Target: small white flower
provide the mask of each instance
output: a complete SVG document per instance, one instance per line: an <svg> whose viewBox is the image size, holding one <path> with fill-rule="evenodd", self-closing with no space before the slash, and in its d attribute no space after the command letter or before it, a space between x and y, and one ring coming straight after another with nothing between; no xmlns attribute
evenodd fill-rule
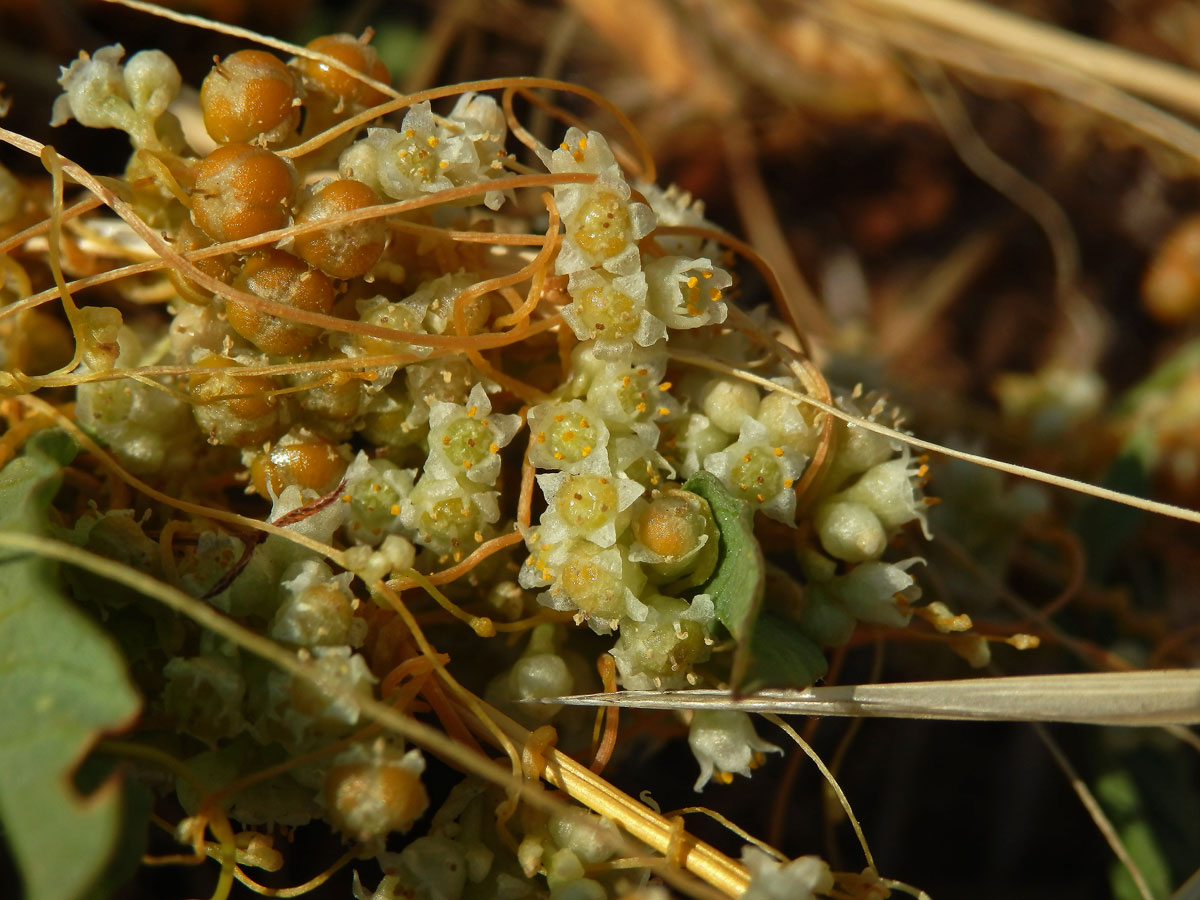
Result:
<svg viewBox="0 0 1200 900"><path fill-rule="evenodd" d="M658 185L639 180L634 185L647 200L660 226L688 226L705 228L720 231L715 225L704 217L704 200L694 198L690 193L673 184L664 189ZM714 241L686 234L656 234L656 241L669 253L681 256L704 257L715 258L721 249Z"/></svg>
<svg viewBox="0 0 1200 900"><path fill-rule="evenodd" d="M752 769L761 765L767 752L782 753L782 749L759 738L748 713L732 710L700 710L695 712L689 730L688 743L702 770L693 788L698 792L714 777L721 783L730 783L734 773L749 777Z"/></svg>
<svg viewBox="0 0 1200 900"><path fill-rule="evenodd" d="M520 416L492 413L491 403L482 385L477 383L473 386L464 405L433 400L429 408L429 454L425 467L425 473L452 478L463 476L475 483L489 486L494 484L500 472L500 449L508 444L521 426Z"/></svg>
<svg viewBox="0 0 1200 900"><path fill-rule="evenodd" d="M296 646L360 645L365 635L367 624L365 620L355 618L354 612L357 602L348 588L353 576L348 572L334 576L328 566L316 559L307 559L289 568L281 582L283 598L271 622L268 635L275 640Z"/></svg>
<svg viewBox="0 0 1200 900"><path fill-rule="evenodd" d="M406 301L425 306L426 311L424 323L427 330L433 333L442 334L454 326L454 308L457 298L464 290L474 286L477 278L463 269L423 282L415 292L408 297Z"/></svg>
<svg viewBox="0 0 1200 900"><path fill-rule="evenodd" d="M590 373L586 380L578 379L572 382L573 390L585 386L587 402L601 414L611 430L618 427L633 432L651 449L657 447L659 436L659 423L669 423L680 411L679 403L670 392L671 384L663 380L667 362L665 353L650 351L635 352L625 361L597 361L586 344L573 353L573 366Z"/></svg>
<svg viewBox="0 0 1200 900"><path fill-rule="evenodd" d="M828 864L815 855L803 856L782 865L760 849L748 846L742 852L742 859L751 876L750 883L740 900L816 900L816 895L829 893L834 887L834 879Z"/></svg>
<svg viewBox="0 0 1200 900"><path fill-rule="evenodd" d="M425 473L401 505L401 520L415 535L416 542L432 551L441 559L461 560L470 550L485 540L488 527L499 519L498 492L469 481L442 477L432 473Z"/></svg>
<svg viewBox="0 0 1200 900"><path fill-rule="evenodd" d="M593 454L581 463L575 471L538 474L537 480L548 505L538 526L542 542L554 545L568 538L584 538L602 547L611 547L628 520L627 510L644 491L643 486L621 473L613 473L606 454Z"/></svg>
<svg viewBox="0 0 1200 900"><path fill-rule="evenodd" d="M733 283L727 270L715 266L706 258L696 259L674 256L667 256L648 261L645 265L648 293L647 303L651 311L670 328L687 329L725 322L728 311L723 292Z"/></svg>
<svg viewBox="0 0 1200 900"><path fill-rule="evenodd" d="M505 147L507 128L505 116L499 105L491 96L469 92L460 96L443 123L443 128L452 133L458 128L462 128L464 136L472 142L482 171L491 176L504 175L504 161L511 157ZM489 191L483 197L484 205L492 210L499 210L509 192Z"/></svg>
<svg viewBox="0 0 1200 900"><path fill-rule="evenodd" d="M718 477L735 496L746 501L769 517L788 525L792 524L795 512L796 500L794 485L804 468L806 460L796 452L771 444L765 427L748 416L743 421L739 439L728 447L705 458L703 468Z"/></svg>
<svg viewBox="0 0 1200 900"><path fill-rule="evenodd" d="M344 497L349 507L344 528L346 535L357 544L376 546L388 535L400 533L402 526L400 518L401 504L413 489L415 470L402 468L385 459L369 459L364 451L360 451L346 471Z"/></svg>
<svg viewBox="0 0 1200 900"><path fill-rule="evenodd" d="M155 131L155 124L178 94L181 86L181 76L171 58L158 49L138 52L123 67L120 62L125 49L119 44L99 48L91 57L84 51L69 67L62 67L59 83L65 90L55 101L50 125L59 126L73 118L85 126L93 128L115 128L128 132L136 148L159 148L160 141Z"/></svg>
<svg viewBox="0 0 1200 900"><path fill-rule="evenodd" d="M915 484L925 473L925 465L912 462L909 449L905 447L900 457L877 464L868 469L854 484L839 495L842 499L861 503L871 509L886 529L895 529L912 520L918 520L927 539L931 537L927 524L925 503L918 494Z"/></svg>
<svg viewBox="0 0 1200 900"><path fill-rule="evenodd" d="M627 356L635 343L645 348L666 339L667 333L664 323L646 308L647 282L644 274L638 271L625 275L614 276L602 270L582 269L569 275L568 291L573 301L562 309L563 317L580 341L595 340L594 351L598 358L617 359Z"/></svg>
<svg viewBox="0 0 1200 900"><path fill-rule="evenodd" d="M497 146L502 146L503 130L498 135L492 130L495 120L485 108L489 98L470 95L473 99L461 98L449 120L436 120L427 100L410 107L399 129L378 127L368 129L367 137L349 146L339 158L339 171L345 177L363 181L383 195L398 200L405 200L463 185L481 182L496 176L503 168L494 164L503 158L495 155ZM466 200L467 204L483 201L492 209L497 209L504 199L500 192L489 192L483 198Z"/></svg>
<svg viewBox="0 0 1200 900"><path fill-rule="evenodd" d="M428 299L414 296L394 303L380 294L374 297L361 299L356 302L356 309L360 323L404 332L425 333L424 321L428 308ZM402 339L390 340L385 338L363 335L339 333L330 338L330 346L350 357L383 356L402 354L420 357L428 355L431 348L424 345L410 343ZM374 385L379 389L390 382L396 371L397 366L388 366L377 370L380 374Z"/></svg>
<svg viewBox="0 0 1200 900"><path fill-rule="evenodd" d="M695 684L694 666L709 659L711 639L709 632L715 619L715 607L709 595L700 594L689 601L655 594L646 599L647 613L643 621L624 620L620 624L620 634L611 652L616 664L622 687L634 690L663 689L682 689Z"/></svg>
<svg viewBox="0 0 1200 900"><path fill-rule="evenodd" d="M562 145L551 153L543 147L538 154L551 173L590 173L598 176L594 183L560 185L553 193L566 231L556 264L556 272L564 276L588 268L600 267L615 275L630 275L640 269L640 253L636 242L649 234L655 226L655 215L645 203L630 201L630 189L604 137L596 131L585 133L574 127L568 130Z"/></svg>
<svg viewBox="0 0 1200 900"><path fill-rule="evenodd" d="M531 407L526 415L530 434L529 461L538 468L573 471L594 453L606 450L609 442L609 432L600 413L580 400L548 402Z"/></svg>
<svg viewBox="0 0 1200 900"><path fill-rule="evenodd" d="M920 598L921 592L907 571L912 565L925 562L916 556L896 563L874 561L861 563L846 574L833 580L829 587L849 612L861 621L896 627L906 627L912 616L911 610L902 610L897 604L898 597L910 602Z"/></svg>
<svg viewBox="0 0 1200 900"><path fill-rule="evenodd" d="M556 546L540 542L541 533L536 529L529 534L530 555L520 573L520 583L527 589L550 587L537 597L540 604L561 611L577 611L579 621L586 620L593 631L602 634L610 633L621 619L644 621L648 608L637 598L647 582L641 567L629 560L625 548L619 545L603 548L587 540L568 541Z"/></svg>

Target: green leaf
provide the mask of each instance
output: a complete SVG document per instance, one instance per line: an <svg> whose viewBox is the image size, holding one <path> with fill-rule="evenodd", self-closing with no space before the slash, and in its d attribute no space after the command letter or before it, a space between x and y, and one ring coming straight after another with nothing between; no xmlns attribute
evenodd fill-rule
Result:
<svg viewBox="0 0 1200 900"><path fill-rule="evenodd" d="M818 645L805 635L798 624L771 611L765 611L759 618L750 641L750 659L744 678L737 686L738 690L746 693L769 687L803 688L809 686L825 675L828 669L827 660Z"/></svg>
<svg viewBox="0 0 1200 900"><path fill-rule="evenodd" d="M111 780L85 799L75 790L71 774L100 734L129 725L141 703L127 677L121 657L108 637L64 595L55 564L33 555L5 553L0 558L0 814L11 849L23 875L28 900L73 900L84 895L105 871L120 839L122 813L118 785ZM47 511L61 483L62 468L77 452L69 436L51 431L33 437L22 455L0 470L0 531L43 534L47 527Z"/></svg>
<svg viewBox="0 0 1200 900"><path fill-rule="evenodd" d="M1134 777L1126 769L1112 769L1100 775L1094 786L1096 796L1106 808L1112 822L1132 859L1145 879L1153 897L1162 899L1170 895L1171 877L1167 863L1143 805L1141 791ZM1114 898L1118 900L1137 900L1141 895L1127 869L1120 862L1114 861L1109 865L1109 876Z"/></svg>
<svg viewBox="0 0 1200 900"><path fill-rule="evenodd" d="M754 535L752 511L746 502L731 495L717 478L708 472L699 471L685 483L684 488L698 495L708 502L720 533L719 556L714 574L701 589L712 597L718 619L738 642L734 657L731 681L735 689L740 689L750 663L751 643L748 639L753 632L763 596L765 569L761 548Z"/></svg>

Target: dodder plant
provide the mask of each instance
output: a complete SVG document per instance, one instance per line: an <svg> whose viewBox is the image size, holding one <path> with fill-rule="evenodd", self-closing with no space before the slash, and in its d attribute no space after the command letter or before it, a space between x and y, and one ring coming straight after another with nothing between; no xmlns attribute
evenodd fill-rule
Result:
<svg viewBox="0 0 1200 900"><path fill-rule="evenodd" d="M750 897L869 896L889 885L873 871L834 874L817 856L782 862L756 850L739 865L603 781L596 773L621 754L613 716L591 752L589 728L557 708L520 702L590 689L807 686L826 673L825 650L846 645L860 621L901 629L920 613L975 665L987 662L987 642L941 604L921 606L909 559L888 551L899 532L925 528L925 465L906 446L884 399L830 387L784 324L736 305L739 259L691 196L655 185L653 165L624 116L587 90L542 79L503 79L398 96L368 40L331 34L284 58L250 46L216 62L200 86L199 113L212 146L193 146L172 109L182 79L165 53L101 47L64 68L53 120L127 131L134 150L122 178L103 178L10 131L8 143L40 156L52 179L50 197L5 178L5 238L3 510L7 562L5 656L27 666L21 706L6 718L25 729L0 782L0 806L31 897L74 897L112 880L119 823L169 828L195 855L219 860L218 898L237 880L267 894L245 870L279 868L281 834L321 818L350 846L338 865L374 856L386 874L357 897L664 897L663 880L686 892ZM62 777L99 732L123 731L104 754L136 760L158 797L173 796L187 817L169 822L103 788L83 810ZM719 711L681 717L700 770L695 788L749 774L773 750L744 713ZM626 129L620 143L571 123L557 147L541 146L513 114L517 96L574 122L538 91L571 91L605 106ZM467 775L432 814L426 771L429 754ZM104 303L79 304L78 292L102 284ZM87 190L67 203L69 179Z"/></svg>

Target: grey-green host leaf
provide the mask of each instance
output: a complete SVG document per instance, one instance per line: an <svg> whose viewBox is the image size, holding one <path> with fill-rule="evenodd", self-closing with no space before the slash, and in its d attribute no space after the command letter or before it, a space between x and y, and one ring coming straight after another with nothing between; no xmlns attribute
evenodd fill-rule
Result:
<svg viewBox="0 0 1200 900"><path fill-rule="evenodd" d="M139 710L139 700L129 680L121 657L108 637L63 595L55 564L37 557L0 550L0 819L25 882L27 900L73 900L87 892L109 863L120 835L121 805L116 785L110 782L87 798L77 794L71 773L100 734L126 726ZM65 434L51 432L34 436L23 455L0 469L0 531L44 534L48 508L61 483L62 468L75 454L75 446Z"/></svg>

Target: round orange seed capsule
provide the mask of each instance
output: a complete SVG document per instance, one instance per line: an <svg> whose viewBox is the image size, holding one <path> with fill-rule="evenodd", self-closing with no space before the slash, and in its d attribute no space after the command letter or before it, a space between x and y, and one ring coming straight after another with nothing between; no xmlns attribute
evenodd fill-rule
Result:
<svg viewBox="0 0 1200 900"><path fill-rule="evenodd" d="M288 486L294 484L323 493L333 489L344 474L348 463L331 442L315 437L276 445L267 452L259 454L252 461L250 467L251 482L259 496L267 497L281 493Z"/></svg>
<svg viewBox="0 0 1200 900"><path fill-rule="evenodd" d="M243 144L229 144L215 149L198 167L192 194L192 221L216 241L236 240L287 226L296 188L295 172L288 162L268 149Z"/></svg>
<svg viewBox="0 0 1200 900"><path fill-rule="evenodd" d="M193 413L199 425L214 443L245 447L256 446L277 436L281 430L279 398L272 393L278 386L269 376L236 376L230 371L239 367L238 363L225 357L210 356L198 361L197 366L214 371L210 373L195 373L189 377L188 388L193 397Z"/></svg>
<svg viewBox="0 0 1200 900"><path fill-rule="evenodd" d="M327 63L307 58L296 60L307 86L351 104L366 107L377 105L385 101L386 95ZM339 33L319 37L308 43L307 48L327 55L376 80L391 85L390 73L371 45L349 34Z"/></svg>
<svg viewBox="0 0 1200 900"><path fill-rule="evenodd" d="M429 798L417 772L398 764L374 764L365 762L336 766L329 771L325 783L325 801L331 823L341 831L360 840L370 840L393 831L406 832L428 807Z"/></svg>
<svg viewBox="0 0 1200 900"><path fill-rule="evenodd" d="M295 78L284 62L268 52L248 49L236 52L217 62L201 84L200 101L206 130L217 143L245 143L261 136L269 143L279 142L293 133L300 119Z"/></svg>
<svg viewBox="0 0 1200 900"><path fill-rule="evenodd" d="M1143 304L1149 314L1163 325L1179 325L1200 313L1200 216L1193 216L1182 221L1167 236L1152 259L1143 277L1141 290Z"/></svg>
<svg viewBox="0 0 1200 900"><path fill-rule="evenodd" d="M248 259L234 282L234 286L269 300L300 310L329 314L335 301L335 288L332 280L319 270L312 269L297 257L276 248L256 251ZM268 354L283 356L299 353L313 342L320 332L318 327L290 321L285 318L265 313L249 304L231 300L226 303L226 314L230 325L240 335Z"/></svg>
<svg viewBox="0 0 1200 900"><path fill-rule="evenodd" d="M678 559L694 549L705 532L706 521L703 515L687 497L675 494L665 494L656 497L647 504L633 522L634 535L647 549L669 560Z"/></svg>
<svg viewBox="0 0 1200 900"><path fill-rule="evenodd" d="M335 278L348 279L366 274L380 258L385 247L386 231L378 219L327 228L297 235L294 240L294 252L304 260ZM365 183L351 179L334 180L302 202L296 214L296 225L308 224L381 203L381 197Z"/></svg>
<svg viewBox="0 0 1200 900"><path fill-rule="evenodd" d="M193 304L204 305L212 300L214 294L172 268L167 270L168 278L175 287L181 299ZM213 243L202 231L189 221L184 220L173 237L173 246L176 251L183 253L209 246ZM194 261L194 265L202 272L222 282L227 282L230 276L230 266L232 255L224 254Z"/></svg>

